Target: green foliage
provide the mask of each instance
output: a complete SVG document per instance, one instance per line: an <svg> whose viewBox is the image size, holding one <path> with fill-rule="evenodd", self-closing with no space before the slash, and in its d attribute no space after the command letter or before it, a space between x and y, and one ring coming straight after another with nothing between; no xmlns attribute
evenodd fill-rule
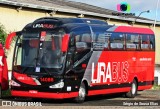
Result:
<svg viewBox="0 0 160 109"><path fill-rule="evenodd" d="M9 88L8 90L2 91L2 95L3 97L7 97L11 96L11 92Z"/></svg>
<svg viewBox="0 0 160 109"><path fill-rule="evenodd" d="M160 90L160 85L155 85L151 88L154 90Z"/></svg>
<svg viewBox="0 0 160 109"><path fill-rule="evenodd" d="M6 31L3 25L1 23L0 26L0 44L1 42L4 46L7 35Z"/></svg>

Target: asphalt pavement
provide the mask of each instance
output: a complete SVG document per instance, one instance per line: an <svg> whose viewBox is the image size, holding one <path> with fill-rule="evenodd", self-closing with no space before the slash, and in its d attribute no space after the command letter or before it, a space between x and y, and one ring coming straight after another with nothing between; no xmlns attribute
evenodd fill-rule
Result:
<svg viewBox="0 0 160 109"><path fill-rule="evenodd" d="M10 98L12 97L1 99L0 101L0 105L3 107L7 107L6 102L10 103L10 106L28 106L28 102L29 103L33 105L32 106L44 107L47 106L124 106L126 107L131 106L129 107L138 106L146 106L151 107L160 106L160 90L146 90L144 91L140 91L135 98L125 98L122 93L118 94L106 95L101 95L97 96L87 97L84 103L76 103L71 99L58 100L48 99L40 99L36 100L25 98ZM3 105L2 103L3 101ZM26 102L27 104L25 104ZM137 103L139 104L136 104Z"/></svg>

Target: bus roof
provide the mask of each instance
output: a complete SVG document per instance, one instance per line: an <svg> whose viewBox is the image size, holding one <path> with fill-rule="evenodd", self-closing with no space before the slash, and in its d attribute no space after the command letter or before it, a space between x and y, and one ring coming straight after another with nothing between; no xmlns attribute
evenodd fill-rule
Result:
<svg viewBox="0 0 160 109"><path fill-rule="evenodd" d="M121 32L130 33L134 33L147 34L154 34L154 33L151 29L147 28L134 27L126 26L119 26L113 31L116 32Z"/></svg>
<svg viewBox="0 0 160 109"><path fill-rule="evenodd" d="M56 27L63 27L61 26L65 27L70 30L73 29L73 25L75 27L83 26L94 25L101 25L108 26L108 24L104 21L94 19L80 18L57 18L49 17L46 17L38 19L33 22L28 24L24 27L22 31L25 30L35 30L44 29L42 30L47 29L54 29Z"/></svg>
<svg viewBox="0 0 160 109"><path fill-rule="evenodd" d="M147 34L154 34L154 33L151 29L147 28L134 27L128 26L121 26L109 25L104 21L94 19L82 18L65 18L49 17L42 17L44 18L40 18L29 24L25 26L23 30L27 30L27 29L31 30L42 29L54 29L56 27L65 27L68 31L69 29L68 33L69 32L73 29L79 27L85 26L89 26L90 25L91 27L95 25L100 26L98 27L104 28L102 27L106 28L106 31L115 32L130 33Z"/></svg>
<svg viewBox="0 0 160 109"><path fill-rule="evenodd" d="M44 21L48 20L53 21L54 20L61 23L63 26L63 24L74 23L80 23L93 24L101 24L108 25L105 21L93 19L85 18L61 18L53 17L55 18L51 17L44 17L39 19L38 19L33 22L34 23L36 23L38 21L42 21L46 20Z"/></svg>

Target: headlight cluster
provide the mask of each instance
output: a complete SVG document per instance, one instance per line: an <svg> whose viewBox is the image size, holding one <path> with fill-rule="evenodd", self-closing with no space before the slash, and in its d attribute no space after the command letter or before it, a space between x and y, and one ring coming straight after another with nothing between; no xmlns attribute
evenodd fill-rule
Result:
<svg viewBox="0 0 160 109"><path fill-rule="evenodd" d="M13 80L12 79L10 83L12 87L13 86L19 86L17 87L22 86Z"/></svg>
<svg viewBox="0 0 160 109"><path fill-rule="evenodd" d="M61 81L53 85L49 86L49 88L63 88L64 87L64 83L61 79Z"/></svg>

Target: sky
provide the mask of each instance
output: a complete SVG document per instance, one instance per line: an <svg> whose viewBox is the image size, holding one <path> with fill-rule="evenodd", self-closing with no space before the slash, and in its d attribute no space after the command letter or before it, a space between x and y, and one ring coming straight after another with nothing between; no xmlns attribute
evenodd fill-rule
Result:
<svg viewBox="0 0 160 109"><path fill-rule="evenodd" d="M154 20L157 19L159 22L160 20L160 0L159 1L159 4L158 1L158 0L68 0L71 1L81 2L93 5L104 8L117 11L117 4L119 4L123 2L128 2L126 3L130 4L131 8L130 13L135 13L137 17L138 16L139 16L147 18ZM140 14L141 12L149 10L151 11L148 13L142 13L141 16ZM157 16L156 18L156 11L157 3L158 3Z"/></svg>

